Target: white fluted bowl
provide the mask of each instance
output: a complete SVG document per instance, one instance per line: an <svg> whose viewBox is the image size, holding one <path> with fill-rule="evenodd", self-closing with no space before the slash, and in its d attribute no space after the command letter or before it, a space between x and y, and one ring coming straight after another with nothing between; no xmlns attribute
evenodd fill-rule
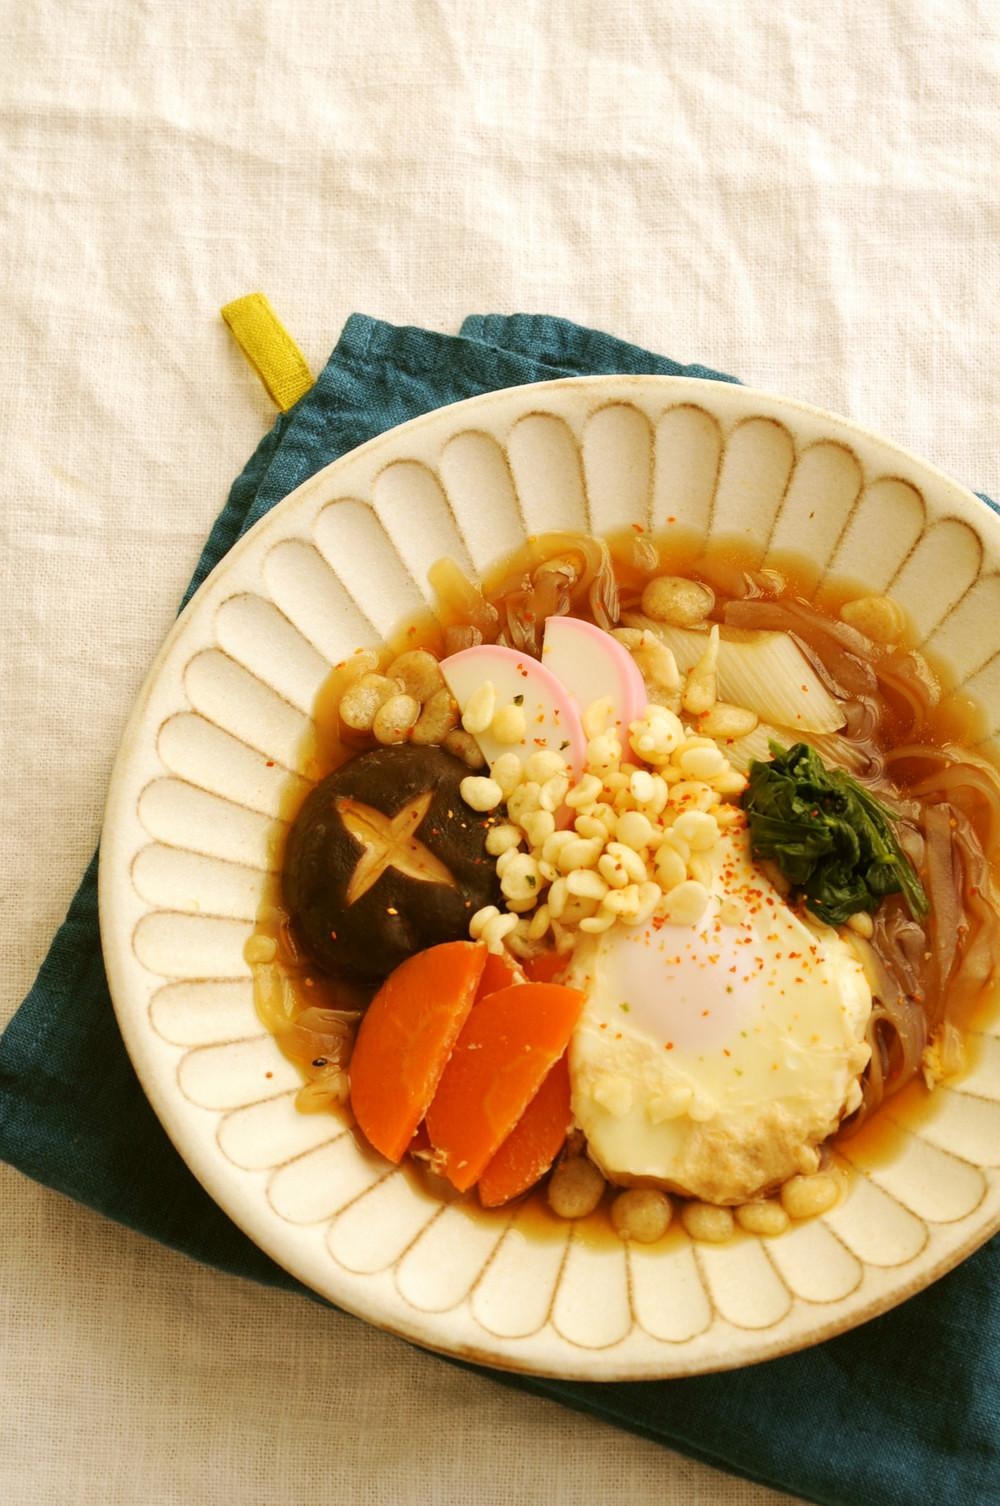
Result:
<svg viewBox="0 0 1000 1506"><path fill-rule="evenodd" d="M428 601L427 568L445 553L478 573L537 531L680 526L756 542L762 561L793 551L815 562L816 584L831 575L892 593L907 610L921 640L986 709L990 747L1000 731L1000 521L972 494L912 455L832 415L734 385L680 378L599 377L551 382L490 394L429 414L373 440L308 480L237 544L182 614L157 657L129 724L114 772L102 842L100 892L103 945L117 1018L143 1087L181 1155L221 1207L276 1261L333 1302L420 1344L511 1369L592 1380L664 1377L735 1366L788 1352L853 1326L924 1287L1000 1229L1000 1013L986 1024L965 1077L936 1091L928 1112L910 1122L890 1104L879 1150L852 1150L848 1195L830 1212L770 1241L742 1235L723 1247L695 1245L673 1232L662 1247L633 1248L525 1213L437 1203L408 1171L391 1168L332 1116L301 1116L292 1104L300 1079L256 1018L244 948L273 858L279 808L311 719L314 697L331 665Z"/></svg>

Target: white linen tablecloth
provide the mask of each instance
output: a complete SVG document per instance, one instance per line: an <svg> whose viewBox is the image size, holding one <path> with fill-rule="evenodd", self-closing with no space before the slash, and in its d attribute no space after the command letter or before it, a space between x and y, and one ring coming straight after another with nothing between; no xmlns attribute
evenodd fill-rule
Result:
<svg viewBox="0 0 1000 1506"><path fill-rule="evenodd" d="M3 8L0 90L4 270L0 286L3 441L3 589L0 593L2 1020L26 991L98 834L107 775L125 718L228 486L274 415L216 314L228 299L263 288L317 369L351 309L450 331L467 311L554 312L846 414L917 450L970 485L997 493L1000 12L989 0L382 0L344 7L324 0L39 0ZM326 1498L377 1506L523 1501L756 1506L788 1498L453 1368L347 1317L204 1270L4 1170L0 1358L0 1499L14 1506L293 1506Z"/></svg>

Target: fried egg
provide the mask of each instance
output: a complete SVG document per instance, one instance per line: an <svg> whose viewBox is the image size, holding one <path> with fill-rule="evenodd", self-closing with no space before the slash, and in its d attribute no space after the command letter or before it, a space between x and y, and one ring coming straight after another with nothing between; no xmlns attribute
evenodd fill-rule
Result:
<svg viewBox="0 0 1000 1506"><path fill-rule="evenodd" d="M666 925L658 916L634 930L619 925L578 944L566 981L586 993L584 1010L570 1047L573 1113L594 1159L612 1182L655 1185L714 1203L739 1204L818 1164L817 1149L860 1100L859 1077L871 1054L864 1037L873 1001L861 964L850 944L837 930L793 909L751 860L748 833L744 828L724 832L713 853L709 906L695 926Z"/></svg>

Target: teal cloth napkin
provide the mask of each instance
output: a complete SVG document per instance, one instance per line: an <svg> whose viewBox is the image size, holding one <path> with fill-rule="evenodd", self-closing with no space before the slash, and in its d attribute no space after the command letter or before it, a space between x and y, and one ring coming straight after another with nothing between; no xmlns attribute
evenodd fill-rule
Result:
<svg viewBox="0 0 1000 1506"><path fill-rule="evenodd" d="M831 1506L977 1506L1000 1501L1000 1237L936 1285L882 1318L806 1352L735 1372L658 1383L582 1384L489 1373L506 1385L544 1395L727 1470ZM99 946L95 857L30 992L0 1041L0 1155L25 1174L210 1265L269 1285L306 1291L257 1249L211 1201L177 1155L146 1101L121 1042L111 1006ZM185 600L244 532L308 476L366 439L423 412L480 393L526 382L593 373L657 373L735 380L699 366L683 366L605 335L548 316L471 316L456 338L353 316L316 385L266 436L236 482L205 546Z"/></svg>

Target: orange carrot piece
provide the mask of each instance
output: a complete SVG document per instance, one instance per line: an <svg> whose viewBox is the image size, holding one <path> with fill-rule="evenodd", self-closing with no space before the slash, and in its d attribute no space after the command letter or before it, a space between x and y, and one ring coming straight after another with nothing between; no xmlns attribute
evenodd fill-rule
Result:
<svg viewBox="0 0 1000 1506"><path fill-rule="evenodd" d="M528 1190L547 1172L565 1141L572 1117L568 1055L564 1053L553 1066L519 1120L488 1163L479 1178L478 1190L483 1207L500 1206Z"/></svg>
<svg viewBox="0 0 1000 1506"><path fill-rule="evenodd" d="M524 975L516 961L507 953L498 954L488 953L475 997L475 1004L489 994L525 981ZM425 1123L421 1120L407 1148L408 1155L424 1158L431 1152L432 1147Z"/></svg>
<svg viewBox="0 0 1000 1506"><path fill-rule="evenodd" d="M482 974L476 998L477 1002L488 995L516 984L525 982L525 976L518 964L508 953L497 954L489 953Z"/></svg>
<svg viewBox="0 0 1000 1506"><path fill-rule="evenodd" d="M526 963L525 970L528 979L533 982L555 982L562 976L569 964L569 956L553 951L549 951L540 954Z"/></svg>
<svg viewBox="0 0 1000 1506"><path fill-rule="evenodd" d="M554 984L524 983L491 994L479 1001L464 1024L426 1116L430 1140L442 1158L444 1175L462 1192L473 1185L521 1116L568 1042L585 1000L583 993Z"/></svg>
<svg viewBox="0 0 1000 1506"><path fill-rule="evenodd" d="M411 956L387 978L362 1019L350 1062L351 1104L360 1129L376 1149L398 1165L435 1093L450 1054L471 1009L488 954L483 943L460 941L435 946Z"/></svg>

